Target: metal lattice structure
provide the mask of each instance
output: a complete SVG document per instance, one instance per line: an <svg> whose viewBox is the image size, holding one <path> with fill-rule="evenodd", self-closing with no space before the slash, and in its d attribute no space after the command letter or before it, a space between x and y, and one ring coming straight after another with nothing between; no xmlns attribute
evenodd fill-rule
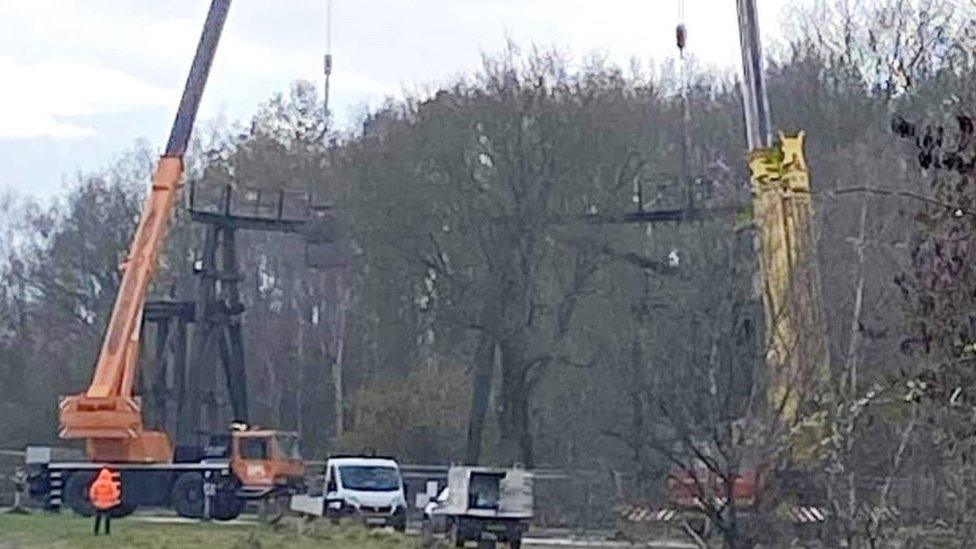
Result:
<svg viewBox="0 0 976 549"><path fill-rule="evenodd" d="M330 206L314 204L310 193L279 190L273 191L227 186L206 188L191 182L186 210L191 220L203 226L203 247L193 266L196 284L193 300L185 301L159 300L147 303L145 320L156 325L156 365L151 388L156 411L154 421L176 433L177 444L189 446L205 441L209 435L225 430L219 403L217 363L221 365L233 421L247 424L249 419L245 345L241 318L244 311L239 286L242 279L238 264L238 231L255 231L292 234L303 238L307 265L316 268L344 268L344 248L339 244Z"/></svg>

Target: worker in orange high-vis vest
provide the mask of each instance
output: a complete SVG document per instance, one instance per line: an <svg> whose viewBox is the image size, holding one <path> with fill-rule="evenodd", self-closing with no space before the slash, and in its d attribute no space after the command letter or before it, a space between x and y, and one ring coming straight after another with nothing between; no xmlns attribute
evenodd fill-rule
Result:
<svg viewBox="0 0 976 549"><path fill-rule="evenodd" d="M110 511L121 503L121 484L116 474L104 467L89 488L89 497L96 511L95 515L94 532L95 536L99 535L100 524L104 521L105 534L110 535Z"/></svg>

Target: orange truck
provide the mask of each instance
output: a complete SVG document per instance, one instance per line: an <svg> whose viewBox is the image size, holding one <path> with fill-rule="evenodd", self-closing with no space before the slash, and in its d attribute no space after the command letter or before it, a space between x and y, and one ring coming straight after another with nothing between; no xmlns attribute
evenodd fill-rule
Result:
<svg viewBox="0 0 976 549"><path fill-rule="evenodd" d="M59 406L61 439L84 439L88 459L54 460L50 448L28 447L27 457L32 496L44 500L50 509L66 506L85 516L94 511L86 493L97 471L107 466L121 474L123 501L114 512L124 516L139 506L165 506L174 508L181 516L232 519L239 514L247 500L282 501L301 486L305 468L299 452L297 433L243 428L230 429L225 435L215 436L205 448L175 448L168 433L145 427L140 397L133 392L138 366L142 318L148 291L182 184L184 156L220 35L230 7L230 0L212 1L165 151L158 163L127 259L123 262L121 282L90 386L83 392L62 398Z"/></svg>

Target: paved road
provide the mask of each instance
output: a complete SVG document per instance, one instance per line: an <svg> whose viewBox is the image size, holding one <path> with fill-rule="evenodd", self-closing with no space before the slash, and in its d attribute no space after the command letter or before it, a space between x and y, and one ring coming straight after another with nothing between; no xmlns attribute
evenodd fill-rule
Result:
<svg viewBox="0 0 976 549"><path fill-rule="evenodd" d="M586 538L569 536L563 534L547 535L543 532L538 535L530 536L523 539L523 547L529 548L548 549L618 548L637 549L695 549L695 545L682 541L671 541L665 540L639 545L587 536ZM152 514L135 514L128 520L132 520L160 524L191 524L199 521L185 518L175 516L164 516ZM230 521L214 521L214 524L231 527L258 524L257 518L248 516ZM419 535L419 531L410 529L407 534Z"/></svg>
<svg viewBox="0 0 976 549"><path fill-rule="evenodd" d="M651 549L695 549L696 545L685 542L663 540L645 544L632 544L624 542L601 540L578 540L563 538L530 538L523 538L523 546L528 548L563 549L592 548L619 548L638 549L642 548Z"/></svg>
<svg viewBox="0 0 976 549"><path fill-rule="evenodd" d="M161 524L192 524L200 522L199 520L180 517L178 516L164 516L135 514L125 519L148 523ZM254 525L258 523L257 519L251 518L239 518L228 521L212 521L212 523L217 525L232 526Z"/></svg>

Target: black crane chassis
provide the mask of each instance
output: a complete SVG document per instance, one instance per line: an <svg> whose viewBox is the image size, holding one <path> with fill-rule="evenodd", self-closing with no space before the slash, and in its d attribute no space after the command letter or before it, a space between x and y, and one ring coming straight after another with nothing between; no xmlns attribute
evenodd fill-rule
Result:
<svg viewBox="0 0 976 549"><path fill-rule="evenodd" d="M87 490L98 471L105 466L119 473L122 486L122 503L111 512L116 516L126 516L140 507L159 507L173 509L181 517L229 520L237 517L243 509L248 493L242 491L227 461L213 462L154 464L70 462L28 463L30 497L52 512L67 508L83 516L92 516L95 510L88 498Z"/></svg>

